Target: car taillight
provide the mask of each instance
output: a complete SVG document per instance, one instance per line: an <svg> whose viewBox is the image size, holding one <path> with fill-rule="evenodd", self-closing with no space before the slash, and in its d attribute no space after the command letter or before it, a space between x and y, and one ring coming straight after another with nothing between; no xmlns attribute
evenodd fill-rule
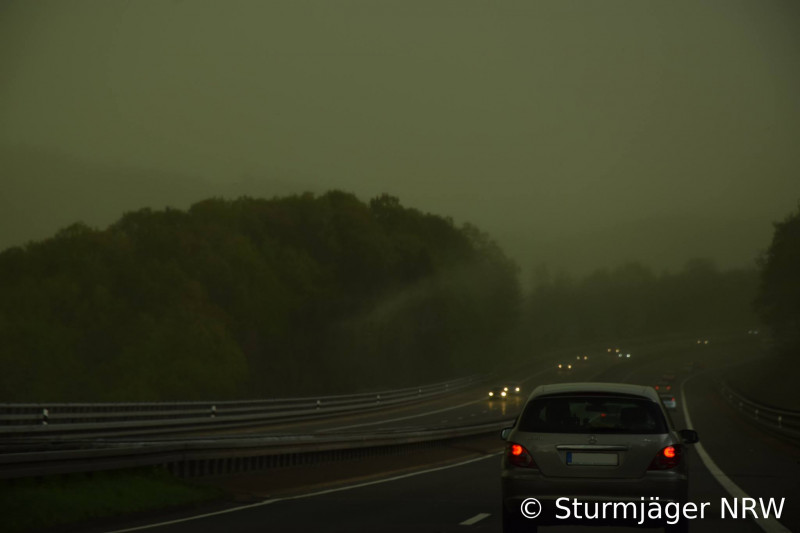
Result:
<svg viewBox="0 0 800 533"><path fill-rule="evenodd" d="M648 470L661 470L674 468L680 464L682 452L682 446L678 444L667 446L660 450L649 466Z"/></svg>
<svg viewBox="0 0 800 533"><path fill-rule="evenodd" d="M507 457L509 462L514 466L535 468L536 466L530 454L526 448L521 445L514 443L509 443L507 449Z"/></svg>

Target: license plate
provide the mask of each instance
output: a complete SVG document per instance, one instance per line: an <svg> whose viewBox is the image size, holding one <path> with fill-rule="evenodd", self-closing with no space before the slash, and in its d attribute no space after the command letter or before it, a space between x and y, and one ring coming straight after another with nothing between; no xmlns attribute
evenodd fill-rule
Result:
<svg viewBox="0 0 800 533"><path fill-rule="evenodd" d="M567 452L566 457L566 461L568 465L599 466L618 466L618 454L614 453L597 453L575 452Z"/></svg>

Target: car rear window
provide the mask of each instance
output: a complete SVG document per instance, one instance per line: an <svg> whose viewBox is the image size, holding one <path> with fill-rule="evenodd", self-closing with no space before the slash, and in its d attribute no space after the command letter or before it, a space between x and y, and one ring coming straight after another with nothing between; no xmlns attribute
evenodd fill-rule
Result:
<svg viewBox="0 0 800 533"><path fill-rule="evenodd" d="M589 395L539 397L532 400L525 408L519 422L519 430L526 432L561 433L603 433L626 434L661 434L667 432L667 425L661 410L657 404L649 400L641 398Z"/></svg>

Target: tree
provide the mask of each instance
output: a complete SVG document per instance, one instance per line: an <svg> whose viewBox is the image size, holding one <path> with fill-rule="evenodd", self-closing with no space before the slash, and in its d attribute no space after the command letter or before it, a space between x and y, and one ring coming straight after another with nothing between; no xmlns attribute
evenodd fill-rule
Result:
<svg viewBox="0 0 800 533"><path fill-rule="evenodd" d="M800 356L800 205L798 211L781 222L773 224L775 228L771 245L760 259L761 272L759 290L755 304L761 319L770 328L776 354Z"/></svg>

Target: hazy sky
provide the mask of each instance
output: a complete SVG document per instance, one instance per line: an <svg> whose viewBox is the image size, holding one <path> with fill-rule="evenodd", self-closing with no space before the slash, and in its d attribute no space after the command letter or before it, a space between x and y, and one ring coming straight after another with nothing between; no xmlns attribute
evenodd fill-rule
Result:
<svg viewBox="0 0 800 533"><path fill-rule="evenodd" d="M367 199L386 191L399 197L405 205L475 223L492 234L527 272L533 264L565 265L575 273L636 258L657 268L677 268L694 255L712 257L721 265L748 265L771 238L771 224L797 208L800 190L800 2L761 0L551 0L370 0L156 1L2 0L0 16L0 249L52 235L57 229L78 220L102 228L128 210L169 205L182 208L208 196L271 195L339 188Z"/></svg>

